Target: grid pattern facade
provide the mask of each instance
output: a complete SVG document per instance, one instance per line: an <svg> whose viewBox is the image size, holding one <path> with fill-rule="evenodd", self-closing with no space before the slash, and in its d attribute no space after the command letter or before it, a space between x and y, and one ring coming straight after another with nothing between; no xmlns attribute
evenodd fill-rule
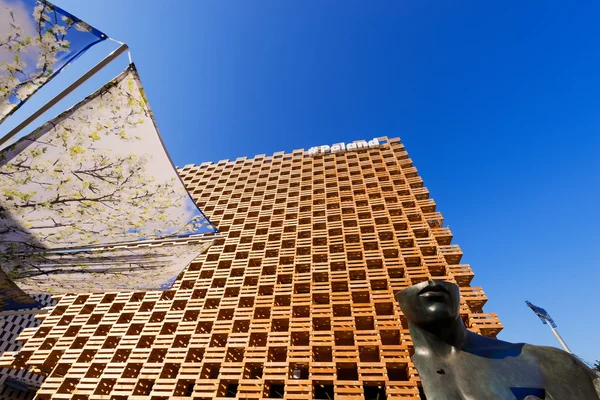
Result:
<svg viewBox="0 0 600 400"><path fill-rule="evenodd" d="M29 387L33 388L40 387L44 379L43 376L33 373L28 368L18 369L5 368L0 368L0 399L28 400L33 398L33 391L25 389ZM18 352L22 346L22 343L17 341L19 334L29 327L35 329L40 323L35 314L27 313L13 313L17 315L6 315L0 316L0 354L10 356ZM42 306L50 306L54 304L50 295L35 295L33 296Z"/></svg>
<svg viewBox="0 0 600 400"><path fill-rule="evenodd" d="M224 237L187 267L170 291L63 295L38 328L25 330L20 337L26 344L11 362L14 369L29 366L47 377L36 397L40 399L185 399L254 398L319 399L342 398L367 399L419 399L419 379L411 360L412 342L393 293L413 284L433 278L456 282L462 290L461 316L471 330L492 337L503 328L495 315L482 312L486 298L481 288L469 286L473 275L469 266L460 263L462 251L450 242L453 238L399 139L383 138L381 147L333 154L311 156L304 150L187 166L178 171L191 194Z"/></svg>

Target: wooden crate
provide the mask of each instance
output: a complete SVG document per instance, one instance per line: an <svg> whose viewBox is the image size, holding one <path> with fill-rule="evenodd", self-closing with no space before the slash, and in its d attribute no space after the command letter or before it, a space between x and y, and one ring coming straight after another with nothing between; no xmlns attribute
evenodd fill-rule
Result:
<svg viewBox="0 0 600 400"><path fill-rule="evenodd" d="M196 202L225 237L191 263L169 291L64 295L34 333L20 336L25 344L12 362L12 368L31 367L48 377L37 394L37 399L178 399L271 398L278 395L289 399L338 398L369 399L386 394L389 399L418 399L419 378L410 358L412 343L393 293L407 286L429 279L444 279L458 283L463 294L461 314L471 330L494 337L502 327L495 314L483 314L481 308L486 299L482 289L469 287L473 274L469 265L459 263L463 252L450 242L453 238L399 139L381 138L379 148L324 155L310 155L304 150L186 166L178 171Z"/></svg>

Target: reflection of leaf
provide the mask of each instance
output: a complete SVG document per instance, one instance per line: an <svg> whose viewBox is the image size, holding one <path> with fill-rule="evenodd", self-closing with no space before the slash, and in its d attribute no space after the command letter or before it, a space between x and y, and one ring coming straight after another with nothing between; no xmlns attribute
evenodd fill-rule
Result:
<svg viewBox="0 0 600 400"><path fill-rule="evenodd" d="M69 151L69 152L71 156L75 156L78 154L80 154L85 153L85 149L77 145L76 146L72 146Z"/></svg>

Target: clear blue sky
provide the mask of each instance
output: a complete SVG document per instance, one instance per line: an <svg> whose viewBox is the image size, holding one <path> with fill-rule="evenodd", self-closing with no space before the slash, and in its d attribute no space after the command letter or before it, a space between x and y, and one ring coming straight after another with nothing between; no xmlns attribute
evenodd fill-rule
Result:
<svg viewBox="0 0 600 400"><path fill-rule="evenodd" d="M598 289L600 283L599 140L600 122L600 3L591 1L569 2L393 1L232 1L102 1L56 0L56 4L131 47L158 124L174 162L180 165L311 147L315 145L381 136L400 136L451 230L476 274L474 285L482 286L490 298L486 310L498 313L505 327L500 339L550 345L558 345L551 333L524 304L526 299L549 310L564 338L576 353L590 361L600 359ZM2 127L1 134L67 82L82 73L117 45L105 43L87 53ZM119 72L127 63L122 59L60 106L64 109Z"/></svg>

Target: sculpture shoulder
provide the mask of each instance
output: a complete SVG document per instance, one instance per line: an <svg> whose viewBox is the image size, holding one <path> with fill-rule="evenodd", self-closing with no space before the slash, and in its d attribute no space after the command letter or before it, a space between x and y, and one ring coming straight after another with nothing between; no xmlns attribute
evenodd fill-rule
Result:
<svg viewBox="0 0 600 400"><path fill-rule="evenodd" d="M559 354L570 355L570 354L558 348L550 346L542 346L530 344L524 344L524 348L525 350L537 353L544 354Z"/></svg>
<svg viewBox="0 0 600 400"><path fill-rule="evenodd" d="M577 365L581 362L575 357L571 354L563 350L554 347L546 346L540 346L528 344L523 345L523 351L527 354L533 355L539 358L547 359L551 359L560 362L569 362Z"/></svg>
<svg viewBox="0 0 600 400"><path fill-rule="evenodd" d="M526 345L523 350L528 354L533 355L540 364L545 373L557 380L564 378L568 380L570 385L578 385L582 387L588 384L592 386L592 390L595 390L597 398L600 399L600 376L589 367L573 355L562 350L552 347L542 346Z"/></svg>
<svg viewBox="0 0 600 400"><path fill-rule="evenodd" d="M584 373L593 380L597 381L599 377L585 364L575 356L567 352L557 348L546 346L538 346L526 344L523 348L525 354L533 355L538 360L542 366L546 366L550 365L554 367L558 365L563 369L569 369L572 371L579 371Z"/></svg>

